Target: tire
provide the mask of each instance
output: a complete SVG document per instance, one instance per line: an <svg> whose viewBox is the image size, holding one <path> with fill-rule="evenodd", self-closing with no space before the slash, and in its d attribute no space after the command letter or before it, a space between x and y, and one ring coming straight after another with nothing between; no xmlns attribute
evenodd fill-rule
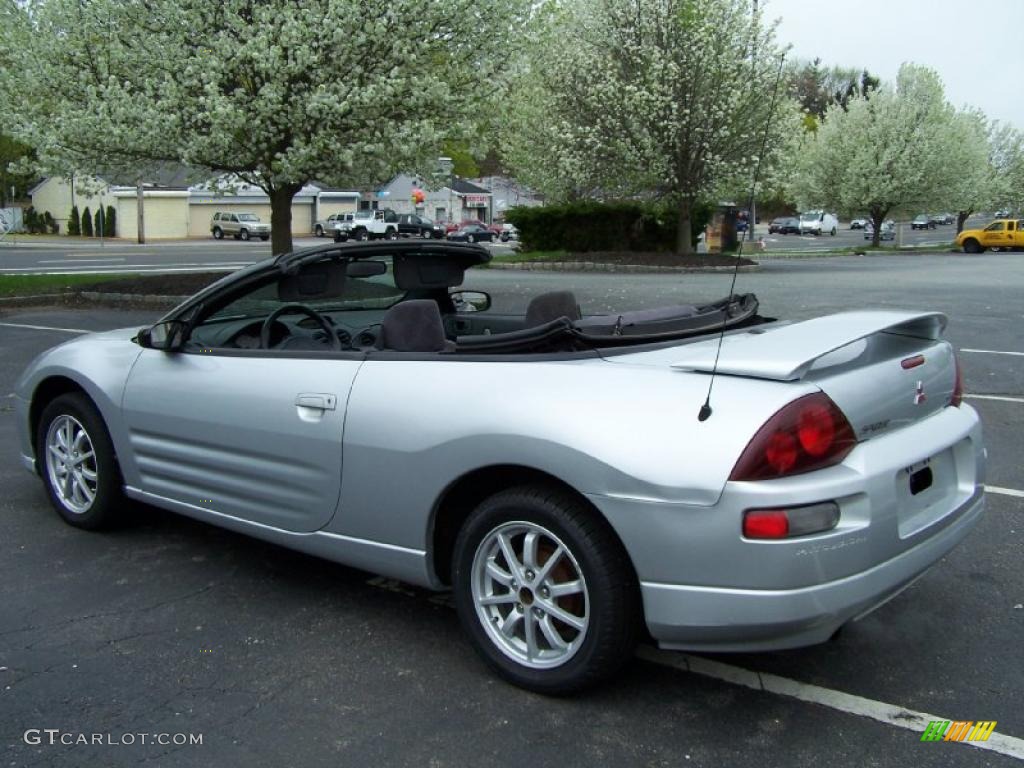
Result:
<svg viewBox="0 0 1024 768"><path fill-rule="evenodd" d="M969 238L964 243L963 247L965 252L968 253L975 254L982 253L984 249L983 249L978 241L973 238Z"/></svg>
<svg viewBox="0 0 1024 768"><path fill-rule="evenodd" d="M247 241L251 238L247 229L242 229L239 233L239 238L243 241Z"/></svg>
<svg viewBox="0 0 1024 768"><path fill-rule="evenodd" d="M431 239L433 235L431 230L423 230L419 233L422 239Z"/></svg>
<svg viewBox="0 0 1024 768"><path fill-rule="evenodd" d="M212 236L213 234L214 239L219 239L217 240L223 239L223 231L219 227L215 227L212 231Z"/></svg>
<svg viewBox="0 0 1024 768"><path fill-rule="evenodd" d="M387 229L384 236L386 240L393 241L398 239L398 234L397 230L393 229Z"/></svg>
<svg viewBox="0 0 1024 768"><path fill-rule="evenodd" d="M123 505L122 480L114 449L103 420L93 403L83 393L67 393L56 398L43 409L36 434L37 458L48 497L55 510L70 525L91 531L111 526L117 521ZM62 487L62 478L68 477L67 463L57 454L69 455L61 446L77 446L78 450L73 453L72 479L69 485ZM92 457L85 456L91 449Z"/></svg>
<svg viewBox="0 0 1024 768"><path fill-rule="evenodd" d="M260 238L260 240L265 242L268 241L270 236L268 235L261 235Z"/></svg>
<svg viewBox="0 0 1024 768"><path fill-rule="evenodd" d="M833 227L830 234L834 237L835 235L836 237L836 229L837 228Z"/></svg>
<svg viewBox="0 0 1024 768"><path fill-rule="evenodd" d="M476 242L476 236L471 234L467 236L467 242L472 244Z"/></svg>
<svg viewBox="0 0 1024 768"><path fill-rule="evenodd" d="M315 233L316 237L323 237L324 233L323 227L322 226L318 224L315 228Z"/></svg>
<svg viewBox="0 0 1024 768"><path fill-rule="evenodd" d="M364 228L357 228L353 234L355 240L360 241L366 241L368 238L368 231Z"/></svg>
<svg viewBox="0 0 1024 768"><path fill-rule="evenodd" d="M635 650L640 623L639 592L633 568L622 546L606 522L582 501L563 491L539 486L523 486L502 491L480 503L465 523L455 543L452 579L456 607L463 627L481 658L503 678L528 690L551 695L568 694L597 684L614 674ZM524 552L526 537L532 533L536 540L533 568ZM552 598L549 588L576 583L562 594ZM516 563L507 560L502 538ZM485 603L487 597L509 598ZM560 547L564 554L551 560Z"/></svg>
<svg viewBox="0 0 1024 768"><path fill-rule="evenodd" d="M347 239L347 235L343 238L341 233L336 230L333 236L334 243L340 243Z"/></svg>

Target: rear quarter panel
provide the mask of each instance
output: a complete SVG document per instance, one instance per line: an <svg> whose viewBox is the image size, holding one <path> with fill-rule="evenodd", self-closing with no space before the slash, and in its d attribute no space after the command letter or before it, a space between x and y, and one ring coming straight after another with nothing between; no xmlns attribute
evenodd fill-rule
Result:
<svg viewBox="0 0 1024 768"><path fill-rule="evenodd" d="M449 485L472 470L504 463L544 470L585 494L710 506L716 502L740 453L763 422L789 400L815 390L808 385L723 377L716 380L711 418L702 423L696 419L707 390L708 376L668 369L660 359L655 364L613 363L598 359L557 362L503 362L369 360L361 368L350 397L344 440L344 466L340 509L328 529L335 533L425 550L435 503Z"/></svg>

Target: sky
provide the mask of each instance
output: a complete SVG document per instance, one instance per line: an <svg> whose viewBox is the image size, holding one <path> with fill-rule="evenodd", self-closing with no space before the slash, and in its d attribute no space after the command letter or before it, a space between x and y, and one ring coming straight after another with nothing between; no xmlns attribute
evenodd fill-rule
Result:
<svg viewBox="0 0 1024 768"><path fill-rule="evenodd" d="M777 34L779 42L793 44L790 55L805 59L821 58L823 64L862 68L892 83L902 62L909 61L935 69L944 82L947 99L957 107L968 105L982 109L990 119L1011 123L1024 131L1024 0L761 0L767 17L781 19Z"/></svg>

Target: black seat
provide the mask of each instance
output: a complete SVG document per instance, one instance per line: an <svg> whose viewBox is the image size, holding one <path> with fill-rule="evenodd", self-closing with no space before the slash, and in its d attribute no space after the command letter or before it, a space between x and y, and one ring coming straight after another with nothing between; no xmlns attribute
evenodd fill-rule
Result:
<svg viewBox="0 0 1024 768"><path fill-rule="evenodd" d="M538 295L530 301L526 311L524 327L529 328L545 324L562 317L575 321L581 318L579 306L574 295L571 291L554 291Z"/></svg>
<svg viewBox="0 0 1024 768"><path fill-rule="evenodd" d="M439 307L435 301L426 299L418 299L401 302L390 308L383 316L378 344L381 349L404 352L444 352L453 350L455 345L447 340Z"/></svg>

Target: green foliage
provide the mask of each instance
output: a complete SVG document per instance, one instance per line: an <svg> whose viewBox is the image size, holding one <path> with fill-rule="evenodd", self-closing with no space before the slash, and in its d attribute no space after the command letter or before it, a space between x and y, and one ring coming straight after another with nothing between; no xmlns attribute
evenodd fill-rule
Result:
<svg viewBox="0 0 1024 768"><path fill-rule="evenodd" d="M82 213L81 220L81 232L84 237L93 237L93 222L89 207L87 205Z"/></svg>
<svg viewBox="0 0 1024 768"><path fill-rule="evenodd" d="M59 225L48 210L45 211L43 216L46 230L49 234L57 234L59 230Z"/></svg>
<svg viewBox="0 0 1024 768"><path fill-rule="evenodd" d="M73 236L77 236L81 234L80 218L79 211L77 206L73 206L68 219L67 230L67 234Z"/></svg>
<svg viewBox="0 0 1024 768"><path fill-rule="evenodd" d="M456 176L466 178L474 178L480 175L480 171L476 161L469 149L463 142L449 141L444 143L443 149L444 155L450 157L454 163L453 172Z"/></svg>
<svg viewBox="0 0 1024 768"><path fill-rule="evenodd" d="M671 251L676 247L677 219L675 208L635 202L602 203L593 201L579 201L557 205L538 207L515 207L506 212L506 220L515 225L519 231L521 247L524 251L558 251L581 252L606 251ZM692 232L699 234L711 217L712 207L707 204L694 207ZM696 235L691 244L696 245Z"/></svg>
<svg viewBox="0 0 1024 768"><path fill-rule="evenodd" d="M106 209L106 215L104 223L104 231L103 233L105 237L111 238L116 236L116 213L114 208L112 205L108 205Z"/></svg>
<svg viewBox="0 0 1024 768"><path fill-rule="evenodd" d="M97 209L94 215L94 232L96 236L103 236L105 233L103 208L101 204Z"/></svg>

